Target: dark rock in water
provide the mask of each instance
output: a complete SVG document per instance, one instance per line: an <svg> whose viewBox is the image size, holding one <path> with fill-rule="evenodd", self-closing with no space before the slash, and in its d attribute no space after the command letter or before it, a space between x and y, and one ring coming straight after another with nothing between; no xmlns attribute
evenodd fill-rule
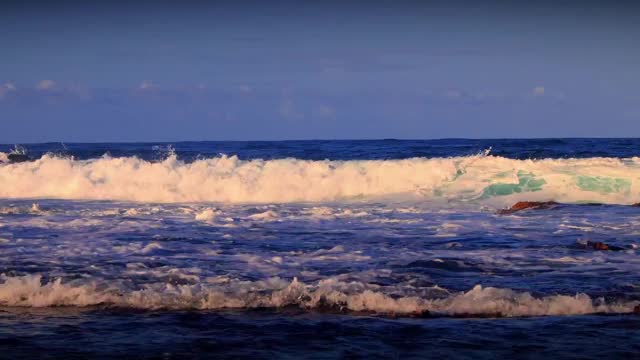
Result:
<svg viewBox="0 0 640 360"><path fill-rule="evenodd" d="M23 154L12 153L7 156L8 160L13 163L17 163L29 161L30 159L27 155Z"/></svg>
<svg viewBox="0 0 640 360"><path fill-rule="evenodd" d="M640 207L640 203L635 203L630 206L634 207Z"/></svg>
<svg viewBox="0 0 640 360"><path fill-rule="evenodd" d="M595 242L587 241L587 247L595 250L606 251L618 251L625 250L624 248L611 245L601 242Z"/></svg>
<svg viewBox="0 0 640 360"><path fill-rule="evenodd" d="M592 242L588 241L587 244L587 246L592 248L595 250L602 250L604 251L609 250L609 246L606 244L602 242Z"/></svg>
<svg viewBox="0 0 640 360"><path fill-rule="evenodd" d="M559 204L553 201L542 202L538 202L522 201L515 203L512 207L498 211L498 214L504 215L505 214L510 214L527 209L547 209Z"/></svg>
<svg viewBox="0 0 640 360"><path fill-rule="evenodd" d="M640 314L640 305L638 305L634 307L633 312L635 314Z"/></svg>
<svg viewBox="0 0 640 360"><path fill-rule="evenodd" d="M414 312L409 314L408 317L415 318L426 318L431 316L431 315L430 311L425 309L426 310L418 310Z"/></svg>

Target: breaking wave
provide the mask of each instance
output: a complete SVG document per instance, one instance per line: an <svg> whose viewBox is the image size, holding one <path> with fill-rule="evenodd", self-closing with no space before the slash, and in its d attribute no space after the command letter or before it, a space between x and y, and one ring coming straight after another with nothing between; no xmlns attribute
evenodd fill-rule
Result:
<svg viewBox="0 0 640 360"><path fill-rule="evenodd" d="M593 299L585 294L534 297L529 293L497 288L477 286L466 292L452 293L440 288L436 288L442 295L431 299L415 296L389 295L360 283L346 283L331 279L324 280L314 285L307 285L295 279L289 283L279 277L253 282L240 282L224 285L199 284L189 285L153 284L142 289L129 291L96 283L64 283L59 279L44 283L40 275L9 277L2 275L0 287L0 306L33 307L73 306L82 307L97 305L154 310L163 309L223 309L280 308L288 306L297 306L304 309L316 309L329 308L334 310L399 315L427 314L451 316L528 316L569 315L603 313L631 313L640 301L607 302L603 299Z"/></svg>
<svg viewBox="0 0 640 360"><path fill-rule="evenodd" d="M0 154L0 198L52 198L82 200L113 200L168 203L181 202L277 203L298 202L323 202L392 197L450 201L493 201L501 205L520 199L534 200L543 199L567 202L597 202L627 204L640 197L640 158L621 159L611 158L517 160L487 155L445 158L415 158L400 160L309 161L290 158L274 160L242 160L234 156L223 156L184 163L173 154L161 162L152 162L133 157L114 158L106 156L97 159L79 160L46 155L34 161L14 164L1 161L4 157Z"/></svg>

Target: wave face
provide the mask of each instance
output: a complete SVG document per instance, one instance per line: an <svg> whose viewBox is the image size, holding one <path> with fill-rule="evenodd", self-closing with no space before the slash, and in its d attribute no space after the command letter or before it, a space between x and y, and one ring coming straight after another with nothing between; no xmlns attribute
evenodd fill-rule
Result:
<svg viewBox="0 0 640 360"><path fill-rule="evenodd" d="M377 160L317 161L288 158L271 160L242 160L235 156L221 156L184 163L173 154L162 161L155 162L132 157L103 157L95 159L82 160L45 155L34 161L14 164L4 163L0 166L0 197L16 199L23 198L41 198L87 200L112 200L165 203L188 202L263 203L324 202L388 198L451 202L456 201L480 201L493 202L503 205L519 199L545 199L566 202L595 202L627 204L640 197L640 158L600 158L521 160L485 155L443 158L414 158L395 160Z"/></svg>

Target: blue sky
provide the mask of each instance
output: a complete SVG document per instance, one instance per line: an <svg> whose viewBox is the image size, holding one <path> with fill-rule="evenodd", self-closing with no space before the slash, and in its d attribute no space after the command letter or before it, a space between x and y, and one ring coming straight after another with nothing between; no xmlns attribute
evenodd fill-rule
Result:
<svg viewBox="0 0 640 360"><path fill-rule="evenodd" d="M133 141L319 139L486 137L640 136L640 8L628 2L445 2L373 1L312 3L303 1L175 2L72 2L8 2L0 15L0 121L0 142L85 141Z"/></svg>

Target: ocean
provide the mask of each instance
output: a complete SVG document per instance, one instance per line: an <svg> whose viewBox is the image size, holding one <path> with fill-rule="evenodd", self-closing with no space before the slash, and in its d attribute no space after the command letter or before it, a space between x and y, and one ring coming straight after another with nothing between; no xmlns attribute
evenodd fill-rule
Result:
<svg viewBox="0 0 640 360"><path fill-rule="evenodd" d="M0 146L0 358L466 358L638 358L640 354L640 207L630 206L640 201L640 139L593 139L385 140L128 143L54 143ZM557 201L544 208L501 213L518 201ZM18 163L8 161L12 150L25 153L31 160ZM608 250L594 248L593 243L607 244Z"/></svg>

